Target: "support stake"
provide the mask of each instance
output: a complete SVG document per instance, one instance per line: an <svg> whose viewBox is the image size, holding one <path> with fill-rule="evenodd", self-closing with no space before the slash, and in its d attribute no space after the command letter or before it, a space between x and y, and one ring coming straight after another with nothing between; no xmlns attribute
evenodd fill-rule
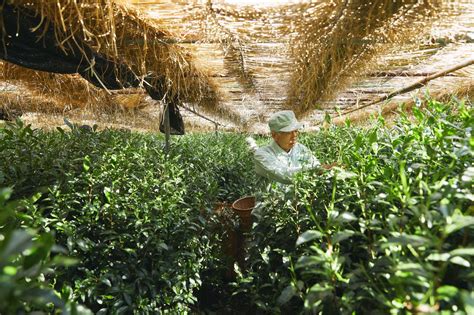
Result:
<svg viewBox="0 0 474 315"><path fill-rule="evenodd" d="M169 105L170 104L166 103L164 109L164 114L163 112L164 118L163 116L164 121L165 133L165 151L168 155L170 148L170 128L169 109Z"/></svg>

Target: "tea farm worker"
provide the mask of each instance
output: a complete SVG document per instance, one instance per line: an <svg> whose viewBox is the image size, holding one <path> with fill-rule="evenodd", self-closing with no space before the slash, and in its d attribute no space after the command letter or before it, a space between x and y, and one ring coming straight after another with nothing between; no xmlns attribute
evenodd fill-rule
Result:
<svg viewBox="0 0 474 315"><path fill-rule="evenodd" d="M294 176L298 172L322 167L319 161L306 146L297 142L298 133L302 126L297 120L293 111L287 110L274 113L270 118L268 123L271 133L273 139L269 145L258 148L254 154L255 169L256 173L265 179L283 184L290 184Z"/></svg>

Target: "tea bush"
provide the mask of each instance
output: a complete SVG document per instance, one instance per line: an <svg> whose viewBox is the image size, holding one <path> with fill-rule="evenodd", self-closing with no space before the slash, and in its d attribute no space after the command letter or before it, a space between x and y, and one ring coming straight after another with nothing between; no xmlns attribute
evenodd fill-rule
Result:
<svg viewBox="0 0 474 315"><path fill-rule="evenodd" d="M394 127L385 127L382 119L373 128L332 127L317 134L304 136L300 139L324 161L340 161L344 166L324 173L317 172L301 174L294 183L290 197L273 193L266 196L252 234L253 246L249 260L250 270L236 282L236 292L247 297L253 304L250 308L270 313L336 313L379 314L407 312L459 312L468 315L473 309L473 277L472 268L474 252L473 233L473 153L474 139L471 133L474 125L472 106L454 100L448 105L428 99L425 109L413 108L413 120L403 116Z"/></svg>
<svg viewBox="0 0 474 315"><path fill-rule="evenodd" d="M67 268L56 267L53 275L48 275L58 288L69 285L72 289L72 300L79 301L96 313L163 312L186 312L197 302L195 292L202 286L200 271L220 264L219 238L224 229L209 230L214 204L219 201L231 201L252 190L253 176L245 177L246 172L252 174L252 169L242 169L250 160L250 153L242 148L245 144L243 136L225 135L191 135L178 140L169 154L164 154L162 138L123 131L106 130L99 132L77 129L71 131L43 132L17 122L15 126L0 131L1 147L0 185L13 186L15 199L20 200L36 195L34 202L23 202L20 226L38 229L47 233L55 233L57 242L66 248L69 255L79 261L78 265Z"/></svg>
<svg viewBox="0 0 474 315"><path fill-rule="evenodd" d="M174 138L170 152L164 153L163 137L122 131L71 128L49 132L33 129L20 121L0 130L0 187L10 187L11 201L7 207L5 193L0 194L0 206L9 219L0 219L1 288L0 293L0 312L75 312L77 302L97 314L160 313L310 313L336 314L439 313L471 314L474 307L472 263L474 254L473 233L473 112L471 104L453 100L447 105L428 99L422 108L414 108L412 117L403 117L393 126L386 126L381 118L370 128L332 127L315 134L302 134L299 139L324 162L338 161L342 166L326 172L317 171L300 174L286 192L275 190L263 194L262 204L255 210L254 226L250 235L246 271L236 268L236 281L228 282L229 261L220 246L235 219L215 216L216 204L229 205L232 201L260 190L254 174L252 158L242 135L217 133L188 135ZM26 239L29 247L8 245ZM14 247L15 255L5 255L5 250ZM29 299L42 294L43 300ZM34 267L34 272L24 273Z"/></svg>
<svg viewBox="0 0 474 315"><path fill-rule="evenodd" d="M76 262L61 255L61 248L54 245L54 236L50 233L44 233L37 235L31 230L17 228L17 221L15 217L15 211L18 205L8 201L12 192L11 189L0 189L0 313L5 314L37 313L42 312L50 314L68 314L72 313L91 314L89 310L69 300L70 287L64 287L59 291L55 291L46 278L55 267L72 265Z"/></svg>

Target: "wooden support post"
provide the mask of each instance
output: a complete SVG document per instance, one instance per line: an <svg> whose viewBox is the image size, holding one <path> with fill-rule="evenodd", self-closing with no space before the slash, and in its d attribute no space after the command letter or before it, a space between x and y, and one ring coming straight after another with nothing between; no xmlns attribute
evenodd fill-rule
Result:
<svg viewBox="0 0 474 315"><path fill-rule="evenodd" d="M169 153L170 147L170 130L171 132L170 126L169 109L169 105L170 104L166 103L164 109L163 117L164 121L165 131L165 152L168 153Z"/></svg>

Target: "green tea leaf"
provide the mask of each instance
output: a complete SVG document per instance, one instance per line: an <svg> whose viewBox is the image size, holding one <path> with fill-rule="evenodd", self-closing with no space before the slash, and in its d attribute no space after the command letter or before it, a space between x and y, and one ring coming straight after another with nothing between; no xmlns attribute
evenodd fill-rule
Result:
<svg viewBox="0 0 474 315"><path fill-rule="evenodd" d="M452 298L457 295L458 291L459 291L457 287L452 286L448 285L447 285L439 287L437 290L436 289L438 295L444 296L450 298Z"/></svg>
<svg viewBox="0 0 474 315"><path fill-rule="evenodd" d="M85 172L89 171L91 165L91 161L89 156L85 156L83 160L83 168Z"/></svg>
<svg viewBox="0 0 474 315"><path fill-rule="evenodd" d="M112 195L111 190L112 192L111 188L107 187L104 187L103 190L105 196L108 203L112 202L111 201L111 197Z"/></svg>
<svg viewBox="0 0 474 315"><path fill-rule="evenodd" d="M454 256L456 257L452 257L449 261L455 264L466 267L470 267L470 262L465 259L459 256Z"/></svg>
<svg viewBox="0 0 474 315"><path fill-rule="evenodd" d="M304 243L317 239L321 238L324 235L318 231L313 230L309 230L301 234L298 238L296 242L296 246L298 246Z"/></svg>
<svg viewBox="0 0 474 315"><path fill-rule="evenodd" d="M404 245L402 246L410 245L414 247L417 247L426 245L430 243L430 241L428 238L416 235L412 235L402 234L402 235L394 237L389 238L386 243L381 245L383 247L381 248L386 248L392 245L393 244Z"/></svg>
<svg viewBox="0 0 474 315"><path fill-rule="evenodd" d="M51 249L54 243L54 237L50 234L43 234L35 243L37 244L32 253L24 258L23 266L25 270L28 269L44 260L50 252Z"/></svg>
<svg viewBox="0 0 474 315"><path fill-rule="evenodd" d="M295 268L305 268L312 267L312 266L320 264L323 259L319 257L313 256L303 256L299 258L295 266Z"/></svg>
<svg viewBox="0 0 474 315"><path fill-rule="evenodd" d="M69 267L75 265L79 263L79 260L75 258L68 257L60 255L56 255L53 259L53 261L52 261L54 265L59 266Z"/></svg>
<svg viewBox="0 0 474 315"><path fill-rule="evenodd" d="M452 251L450 253L451 256L474 256L474 248L460 248Z"/></svg>
<svg viewBox="0 0 474 315"><path fill-rule="evenodd" d="M10 256L21 253L32 245L32 239L31 235L26 232L22 230L15 230L9 239L7 244L0 256L1 260L7 260Z"/></svg>
<svg viewBox="0 0 474 315"><path fill-rule="evenodd" d="M353 214L349 212L344 212L337 218L340 219L343 221L348 222L357 220L357 217Z"/></svg>
<svg viewBox="0 0 474 315"><path fill-rule="evenodd" d="M437 253L432 253L426 258L427 260L436 261L446 261L452 256L448 253L441 253L443 254Z"/></svg>
<svg viewBox="0 0 474 315"><path fill-rule="evenodd" d="M465 307L466 314L474 314L474 291L471 291L471 292L463 290L461 294L462 299Z"/></svg>
<svg viewBox="0 0 474 315"><path fill-rule="evenodd" d="M297 291L295 287L292 285L288 285L282 292L278 298L277 301L278 304L281 305L285 304L290 301L292 297L296 295Z"/></svg>
<svg viewBox="0 0 474 315"><path fill-rule="evenodd" d="M10 197L12 193L12 189L10 188L4 188L0 189L0 205L7 201Z"/></svg>
<svg viewBox="0 0 474 315"><path fill-rule="evenodd" d="M457 215L453 217L453 220L451 224L447 224L445 230L445 234L448 235L463 228L473 225L474 225L474 217L472 216L467 216Z"/></svg>
<svg viewBox="0 0 474 315"><path fill-rule="evenodd" d="M111 281L109 279L105 278L104 278L100 281L109 287L112 287Z"/></svg>
<svg viewBox="0 0 474 315"><path fill-rule="evenodd" d="M17 268L13 266L5 266L3 269L3 273L10 276L15 276L17 272Z"/></svg>
<svg viewBox="0 0 474 315"><path fill-rule="evenodd" d="M324 122L328 124L331 124L332 118L331 120L331 116L327 111L324 116Z"/></svg>
<svg viewBox="0 0 474 315"><path fill-rule="evenodd" d="M335 234L332 238L333 245L334 244L336 244L340 242L349 238L355 234L355 232L351 230L345 230Z"/></svg>

